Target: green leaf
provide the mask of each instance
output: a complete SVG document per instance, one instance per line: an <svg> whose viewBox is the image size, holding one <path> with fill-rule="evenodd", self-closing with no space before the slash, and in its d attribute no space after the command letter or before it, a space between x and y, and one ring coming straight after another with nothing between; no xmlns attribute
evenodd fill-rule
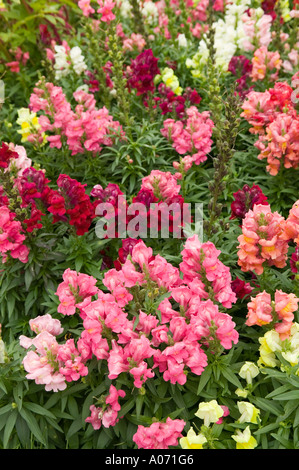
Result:
<svg viewBox="0 0 299 470"><path fill-rule="evenodd" d="M67 440L68 439L81 429L82 429L82 421L81 416L78 416L73 422L70 427L66 435Z"/></svg>
<svg viewBox="0 0 299 470"><path fill-rule="evenodd" d="M283 410L282 409L278 404L272 402L272 400L268 400L264 398L258 397L254 397L256 398L252 398L252 401L257 407L274 414L274 415L279 416L281 415Z"/></svg>
<svg viewBox="0 0 299 470"><path fill-rule="evenodd" d="M230 382L236 386L238 388L242 388L242 385L237 377L232 371L232 370L227 367L222 367L221 370L222 375Z"/></svg>
<svg viewBox="0 0 299 470"><path fill-rule="evenodd" d="M0 415L2 415L12 410L12 406L11 403L8 404L0 408Z"/></svg>
<svg viewBox="0 0 299 470"><path fill-rule="evenodd" d="M283 437L277 433L274 433L270 435L273 437L282 444L285 448L290 449L294 448L293 447L290 441L287 439Z"/></svg>
<svg viewBox="0 0 299 470"><path fill-rule="evenodd" d="M202 391L209 380L211 376L212 372L212 370L211 366L208 365L204 370L201 375L200 378L197 391L197 395L200 395L201 390Z"/></svg>
<svg viewBox="0 0 299 470"><path fill-rule="evenodd" d="M138 395L137 399L136 400L136 414L137 418L140 416L144 400L144 395Z"/></svg>
<svg viewBox="0 0 299 470"><path fill-rule="evenodd" d="M35 417L34 416L29 410L25 410L23 407L20 411L20 413L23 418L26 422L30 430L37 440L45 446L46 446L46 441L42 432Z"/></svg>
<svg viewBox="0 0 299 470"><path fill-rule="evenodd" d="M23 407L30 411L34 413L40 414L40 415L55 419L55 415L44 407L37 404L33 402L24 402L23 405Z"/></svg>
<svg viewBox="0 0 299 470"><path fill-rule="evenodd" d="M72 396L69 396L68 399L68 408L71 415L75 418L79 415L79 412L77 403L76 399Z"/></svg>
<svg viewBox="0 0 299 470"><path fill-rule="evenodd" d="M24 419L19 415L18 415L15 426L16 428L17 434L22 444L23 448L28 448L28 447L30 443L30 431Z"/></svg>
<svg viewBox="0 0 299 470"><path fill-rule="evenodd" d="M299 400L299 392L298 390L294 390L288 392L282 393L272 398L275 400ZM299 403L298 401L298 405L299 407Z"/></svg>
<svg viewBox="0 0 299 470"><path fill-rule="evenodd" d="M3 446L5 450L7 448L10 437L15 425L18 414L17 410L15 408L9 416L6 422L5 429L4 427Z"/></svg>
<svg viewBox="0 0 299 470"><path fill-rule="evenodd" d="M289 386L288 383L277 388L267 395L266 396L265 398L272 398L278 395L283 392L285 392L289 390Z"/></svg>
<svg viewBox="0 0 299 470"><path fill-rule="evenodd" d="M260 435L266 433L267 433L278 427L279 427L279 423L271 423L271 424L264 426L256 431L255 432L254 434L256 435Z"/></svg>
<svg viewBox="0 0 299 470"><path fill-rule="evenodd" d="M125 416L133 407L135 403L135 398L133 397L124 404L119 412L119 416Z"/></svg>
<svg viewBox="0 0 299 470"><path fill-rule="evenodd" d="M75 261L75 269L78 273L83 265L84 261L84 260L82 256L78 256Z"/></svg>
<svg viewBox="0 0 299 470"><path fill-rule="evenodd" d="M186 408L180 408L182 409L178 409L174 411L168 415L171 419L174 419L181 415L181 414L184 415L185 409Z"/></svg>

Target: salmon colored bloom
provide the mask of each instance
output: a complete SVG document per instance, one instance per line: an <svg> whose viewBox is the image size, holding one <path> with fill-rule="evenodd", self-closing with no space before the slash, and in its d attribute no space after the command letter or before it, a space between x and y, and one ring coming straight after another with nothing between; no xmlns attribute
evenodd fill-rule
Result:
<svg viewBox="0 0 299 470"><path fill-rule="evenodd" d="M272 213L269 205L258 204L248 211L242 223L242 233L238 238L239 244L238 249L238 263L243 272L250 271L254 271L259 275L263 273L263 264L273 265L282 269L286 264L288 248L288 243L284 238L285 219L277 212Z"/></svg>
<svg viewBox="0 0 299 470"><path fill-rule="evenodd" d="M248 312L247 316L246 325L250 326L254 325L258 325L260 326L268 324L272 322L273 318L272 314L271 295L264 291L260 293L254 298L252 297L250 302L248 304Z"/></svg>
<svg viewBox="0 0 299 470"><path fill-rule="evenodd" d="M275 51L275 52L268 51L267 46L262 46L254 52L254 56L252 60L253 67L251 75L253 82L264 79L268 74L271 81L272 80L275 81L278 75L278 71L280 70L282 63L279 52ZM273 69L275 72L273 73Z"/></svg>

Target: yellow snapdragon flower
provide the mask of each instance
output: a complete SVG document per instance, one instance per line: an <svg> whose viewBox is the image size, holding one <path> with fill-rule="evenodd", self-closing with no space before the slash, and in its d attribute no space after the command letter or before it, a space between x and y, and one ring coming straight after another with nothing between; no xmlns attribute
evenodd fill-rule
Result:
<svg viewBox="0 0 299 470"><path fill-rule="evenodd" d="M22 108L18 110L18 118L16 122L22 128L16 132L22 135L21 142L27 142L30 135L35 134L40 134L43 138L43 145L46 141L46 137L45 133L40 133L41 127L39 123L38 116L27 108Z"/></svg>
<svg viewBox="0 0 299 470"><path fill-rule="evenodd" d="M243 423L247 422L256 424L258 422L258 418L261 411L252 404L251 403L242 401L243 402L237 402L238 409L241 414L240 418L239 418L238 422Z"/></svg>
<svg viewBox="0 0 299 470"><path fill-rule="evenodd" d="M224 411L220 405L218 404L216 400L213 400L209 402L204 402L200 403L197 411L194 416L200 417L199 418L204 420L204 425L208 427L211 422L215 423L223 416L224 412Z"/></svg>
<svg viewBox="0 0 299 470"><path fill-rule="evenodd" d="M269 330L264 336L259 338L259 341L261 345L259 349L260 357L258 361L258 365L264 365L267 367L274 367L279 366L280 362L276 358L275 351L279 349L279 334L274 330Z"/></svg>
<svg viewBox="0 0 299 470"><path fill-rule="evenodd" d="M247 391L249 390L237 388L235 391L235 394L240 397L245 398L247 398L249 392Z"/></svg>
<svg viewBox="0 0 299 470"><path fill-rule="evenodd" d="M291 21L290 20L291 18L290 13L290 9L289 0L279 0L279 6L281 10L281 15L284 21L285 22Z"/></svg>
<svg viewBox="0 0 299 470"><path fill-rule="evenodd" d="M251 435L250 427L248 425L243 432L239 430L236 431L236 434L231 436L236 442L236 449L253 449L257 446L257 442L255 438Z"/></svg>
<svg viewBox="0 0 299 470"><path fill-rule="evenodd" d="M181 95L183 90L180 86L179 81L177 77L174 73L173 69L169 68L170 67L166 67L161 71L161 75L156 76L155 79L155 83L156 83L161 80L162 80L165 85L169 88L177 95Z"/></svg>
<svg viewBox="0 0 299 470"><path fill-rule="evenodd" d="M179 442L182 449L202 449L204 444L208 441L202 433L196 434L193 428L194 427L191 427L188 432L186 436L181 438Z"/></svg>

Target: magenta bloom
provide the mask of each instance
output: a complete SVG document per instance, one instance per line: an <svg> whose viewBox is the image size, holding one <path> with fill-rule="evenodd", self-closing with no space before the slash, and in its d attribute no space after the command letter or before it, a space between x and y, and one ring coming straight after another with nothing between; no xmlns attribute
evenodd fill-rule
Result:
<svg viewBox="0 0 299 470"><path fill-rule="evenodd" d="M137 95L145 95L149 93L153 93L155 89L154 80L155 76L160 73L157 63L159 59L154 57L153 53L151 49L147 49L140 53L136 58L132 60L130 65L127 71L128 77L128 85L129 89L134 88L137 90Z"/></svg>

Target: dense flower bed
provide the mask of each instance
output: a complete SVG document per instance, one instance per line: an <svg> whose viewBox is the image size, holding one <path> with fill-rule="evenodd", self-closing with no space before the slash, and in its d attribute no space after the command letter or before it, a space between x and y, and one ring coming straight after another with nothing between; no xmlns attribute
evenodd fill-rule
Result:
<svg viewBox="0 0 299 470"><path fill-rule="evenodd" d="M48 2L0 0L0 304L0 449L299 449L299 392L299 196L298 189L299 143L299 0L74 0Z"/></svg>

